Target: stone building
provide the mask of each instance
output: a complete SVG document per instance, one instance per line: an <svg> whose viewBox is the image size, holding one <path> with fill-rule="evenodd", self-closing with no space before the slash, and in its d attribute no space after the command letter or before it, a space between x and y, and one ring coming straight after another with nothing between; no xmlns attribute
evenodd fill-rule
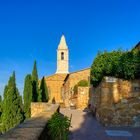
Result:
<svg viewBox="0 0 140 140"><path fill-rule="evenodd" d="M58 46L57 53L57 69L55 74L47 77L45 77L45 79L49 92L50 100L51 102L54 97L55 99L55 101L59 103L67 103L67 106L69 106L69 97L70 95L73 91L73 87L81 80L85 80L89 81L90 77L90 68L85 69L70 73L69 72L69 51L64 35L62 35L60 42Z"/></svg>
<svg viewBox="0 0 140 140"><path fill-rule="evenodd" d="M66 106L69 106L70 105L72 101L71 96L74 94L73 91L74 93L73 89L76 84L80 81L82 80L86 80L90 82L90 68L86 68L88 69L85 69L71 73L67 75L64 81L63 86L63 98ZM74 101L72 102L77 102L77 104L79 104L78 102L76 98L76 101L75 100L75 99L72 100ZM86 100L84 97L83 95L83 100ZM87 100L86 102L88 102Z"/></svg>

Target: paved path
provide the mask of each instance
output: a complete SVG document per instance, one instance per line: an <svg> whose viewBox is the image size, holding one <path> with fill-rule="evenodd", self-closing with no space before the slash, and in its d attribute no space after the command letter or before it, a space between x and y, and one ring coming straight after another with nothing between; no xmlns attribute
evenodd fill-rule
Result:
<svg viewBox="0 0 140 140"><path fill-rule="evenodd" d="M128 128L122 128L104 127L98 123L98 121L89 113L83 111L77 110L61 109L60 112L65 115L69 117L72 113L72 123L71 121L72 128L71 126L70 131L69 140L140 140L140 128L132 128L126 127ZM109 136L106 134L106 130L121 130L126 131L132 134L134 136L119 136L121 137L115 136Z"/></svg>

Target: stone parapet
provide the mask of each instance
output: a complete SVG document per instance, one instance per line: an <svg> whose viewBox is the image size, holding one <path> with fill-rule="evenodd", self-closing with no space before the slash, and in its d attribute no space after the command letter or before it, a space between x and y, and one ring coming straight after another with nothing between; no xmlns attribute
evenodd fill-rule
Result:
<svg viewBox="0 0 140 140"><path fill-rule="evenodd" d="M5 134L0 137L0 140L39 140L37 139L42 140L46 139L46 130L47 132L46 126L48 121L55 112L59 111L59 104L52 105L52 104L49 105L45 103L32 103L33 115L32 113L33 117L32 118L28 120L14 128L9 131ZM41 107L43 107L42 112L38 110ZM35 108L36 106L37 108L36 110ZM37 111L36 113L37 109L38 111L38 114Z"/></svg>

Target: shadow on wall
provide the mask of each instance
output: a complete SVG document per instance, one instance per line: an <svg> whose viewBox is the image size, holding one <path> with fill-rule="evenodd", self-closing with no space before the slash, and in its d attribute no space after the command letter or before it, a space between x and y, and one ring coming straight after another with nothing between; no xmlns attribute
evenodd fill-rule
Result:
<svg viewBox="0 0 140 140"><path fill-rule="evenodd" d="M91 107L94 113L95 113L96 110L96 116L99 121L103 124L105 125L118 126L140 126L140 84L140 80L126 81L127 80L117 79L115 78L114 82L106 82L104 79L97 88L93 88L93 93L91 94L91 98L90 98L92 105Z"/></svg>
<svg viewBox="0 0 140 140"><path fill-rule="evenodd" d="M106 127L100 124L93 115L89 112L81 112L83 111L79 112L79 117L73 115L72 120L72 128L70 128L70 131L69 140L119 140L130 140L130 137L112 137L107 135L105 131L108 130L123 130L128 131L133 134L133 139L138 140L139 140L140 135L139 130L140 132L140 128L120 127Z"/></svg>

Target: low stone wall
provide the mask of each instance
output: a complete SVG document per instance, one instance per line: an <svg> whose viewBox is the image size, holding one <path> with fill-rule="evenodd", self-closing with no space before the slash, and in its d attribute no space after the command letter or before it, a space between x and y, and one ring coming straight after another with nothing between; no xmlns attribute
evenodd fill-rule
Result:
<svg viewBox="0 0 140 140"><path fill-rule="evenodd" d="M32 102L31 105L31 117L35 117L39 115L40 113L44 112L48 112L52 110L52 106L56 106L54 105L53 105L50 103L34 102ZM57 103L56 105L58 105Z"/></svg>
<svg viewBox="0 0 140 140"><path fill-rule="evenodd" d="M116 79L113 81L107 81L105 77L104 79L100 84L98 87L93 89L93 96L92 94L93 106L95 113L96 111L96 116L99 121L103 124L105 125L120 126L140 126L140 80L136 80L128 81L120 79Z"/></svg>
<svg viewBox="0 0 140 140"><path fill-rule="evenodd" d="M33 117L30 119L19 125L15 128L12 129L2 136L1 135L0 140L42 140L46 139L46 132L47 134L46 126L48 121L55 112L59 111L59 104L55 104L55 105L50 104L44 105L47 103L32 103L32 107L31 108L33 109L32 112ZM37 109L41 109L43 111L41 111ZM40 108L43 107L43 109ZM37 112L38 110L38 114Z"/></svg>
<svg viewBox="0 0 140 140"><path fill-rule="evenodd" d="M88 107L89 97L89 89L91 88L87 87L78 87L78 91L77 100L77 108L80 109L84 109Z"/></svg>

